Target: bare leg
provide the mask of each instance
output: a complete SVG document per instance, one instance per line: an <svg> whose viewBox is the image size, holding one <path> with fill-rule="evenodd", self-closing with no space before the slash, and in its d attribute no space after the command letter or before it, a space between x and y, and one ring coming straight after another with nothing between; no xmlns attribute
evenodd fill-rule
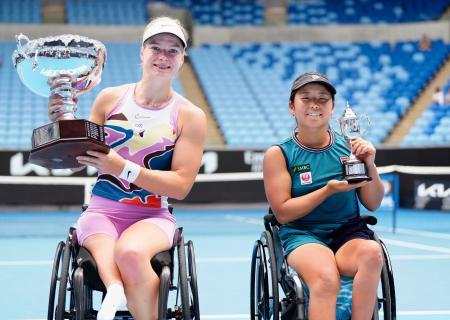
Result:
<svg viewBox="0 0 450 320"><path fill-rule="evenodd" d="M339 290L340 283L340 279L333 252L328 248L322 245L314 243L309 243L299 247L289 254L288 259L288 264L299 273L308 286L310 293L310 299L308 309L308 318L311 320L335 320L336 316L336 302Z"/></svg>
<svg viewBox="0 0 450 320"><path fill-rule="evenodd" d="M88 249L91 254L96 262L102 262L97 264L99 275L104 284L107 289L111 284L116 283L122 284L121 276L118 268L114 260L114 249L116 241L108 235L104 234L96 234L91 236L90 236L84 241L83 246Z"/></svg>
<svg viewBox="0 0 450 320"><path fill-rule="evenodd" d="M128 308L136 320L142 320L157 319L158 307L159 279L151 266L150 261L153 256L160 252L170 248L170 244L166 234L157 226L147 221L141 221L134 224L122 233L117 243L115 253L115 258L123 280L127 297L128 304Z"/></svg>
<svg viewBox="0 0 450 320"><path fill-rule="evenodd" d="M353 239L340 248L336 254L336 260L341 274L350 276L354 276L352 300L352 320L368 320L372 318L376 298L377 288L380 278L382 266L381 248L375 241L360 239Z"/></svg>
<svg viewBox="0 0 450 320"><path fill-rule="evenodd" d="M108 235L102 234L97 234L89 237L84 241L83 246L86 247L93 256L95 261L101 262L97 264L99 275L108 291L97 315L97 319L102 320L109 320L113 319L116 312L119 308L125 307L126 303L126 299L120 274L114 259L114 252L115 240Z"/></svg>

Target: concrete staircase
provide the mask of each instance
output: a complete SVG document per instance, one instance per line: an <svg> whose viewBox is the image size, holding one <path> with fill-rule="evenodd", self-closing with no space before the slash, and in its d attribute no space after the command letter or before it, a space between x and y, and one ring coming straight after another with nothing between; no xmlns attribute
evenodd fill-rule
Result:
<svg viewBox="0 0 450 320"><path fill-rule="evenodd" d="M41 8L43 23L65 23L65 1L63 0L41 0Z"/></svg>
<svg viewBox="0 0 450 320"><path fill-rule="evenodd" d="M431 104L432 96L437 86L438 87L443 87L447 82L450 76L450 59L449 57L436 75L417 99L416 99L411 107L391 133L387 140L383 143L386 145L396 146L400 145L404 138L408 133L410 129L421 115L429 106Z"/></svg>
<svg viewBox="0 0 450 320"><path fill-rule="evenodd" d="M206 145L211 146L224 145L224 140L212 113L208 103L203 93L203 91L195 74L191 64L187 56L180 72L179 79L181 85L185 93L185 97L193 103L199 107L205 112L207 120L207 130Z"/></svg>

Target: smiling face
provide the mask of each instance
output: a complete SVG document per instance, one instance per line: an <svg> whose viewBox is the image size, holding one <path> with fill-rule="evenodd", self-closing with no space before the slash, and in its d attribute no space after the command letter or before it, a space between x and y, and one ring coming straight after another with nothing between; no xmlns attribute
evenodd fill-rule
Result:
<svg viewBox="0 0 450 320"><path fill-rule="evenodd" d="M144 72L154 76L169 77L174 78L184 61L184 49L180 39L176 36L171 34L164 33L162 34L158 34L146 40L141 49L141 58L143 62L143 68Z"/></svg>
<svg viewBox="0 0 450 320"><path fill-rule="evenodd" d="M290 111L295 117L299 127L308 128L328 128L328 122L332 114L334 103L331 93L324 85L317 83L309 83L300 88L295 94L292 101L289 102Z"/></svg>

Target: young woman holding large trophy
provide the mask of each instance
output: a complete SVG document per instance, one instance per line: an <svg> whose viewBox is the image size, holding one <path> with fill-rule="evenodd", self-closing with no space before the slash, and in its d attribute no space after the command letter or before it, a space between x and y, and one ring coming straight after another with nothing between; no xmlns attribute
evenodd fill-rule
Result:
<svg viewBox="0 0 450 320"><path fill-rule="evenodd" d="M382 266L381 250L376 242L371 240L373 235L359 216L358 198L367 209L374 210L378 208L383 197L384 189L375 165L376 150L371 143L355 136L360 127L351 113L341 118L341 127L352 133L350 141L346 141L344 131L342 136L331 129L329 124L335 105L336 89L326 77L316 72L301 74L293 83L289 103L289 109L296 122L296 127L292 136L278 145L270 147L265 154L263 169L266 194L272 209L281 226L279 233L289 265L299 273L309 288L310 296L308 311L308 319L336 319L336 303L340 282L340 275L353 277L352 319L371 319L376 292ZM351 151L354 156L352 162L346 163ZM350 175L344 175L348 171Z"/></svg>
<svg viewBox="0 0 450 320"><path fill-rule="evenodd" d="M135 319L156 319L159 279L152 269L149 262L152 256L171 247L176 226L175 218L169 213L167 198L183 199L190 190L200 167L206 130L206 119L204 113L196 106L173 90L172 83L183 63L189 36L178 21L167 17L161 17L150 22L144 31L140 53L142 64L142 77L138 82L102 90L94 102L89 120L105 128L106 142L111 148L108 153L88 150L86 154L76 157L80 165L98 168L99 175L92 192L92 197L88 208L77 221L77 236L82 245L88 249L96 260L100 276L108 290L98 315L98 319L112 319L117 309L126 304ZM61 99L54 95L49 102L49 119L54 120L61 116Z"/></svg>

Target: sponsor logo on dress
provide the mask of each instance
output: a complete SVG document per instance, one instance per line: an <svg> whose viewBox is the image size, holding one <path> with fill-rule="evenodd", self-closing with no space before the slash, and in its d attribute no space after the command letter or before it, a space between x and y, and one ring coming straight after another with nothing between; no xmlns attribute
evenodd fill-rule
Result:
<svg viewBox="0 0 450 320"><path fill-rule="evenodd" d="M308 164L304 164L296 165L292 167L291 168L293 173L298 173L309 172L311 171L311 167L309 163Z"/></svg>
<svg viewBox="0 0 450 320"><path fill-rule="evenodd" d="M313 183L312 182L312 175L310 171L308 172L304 172L300 174L300 179L301 185L305 185Z"/></svg>

